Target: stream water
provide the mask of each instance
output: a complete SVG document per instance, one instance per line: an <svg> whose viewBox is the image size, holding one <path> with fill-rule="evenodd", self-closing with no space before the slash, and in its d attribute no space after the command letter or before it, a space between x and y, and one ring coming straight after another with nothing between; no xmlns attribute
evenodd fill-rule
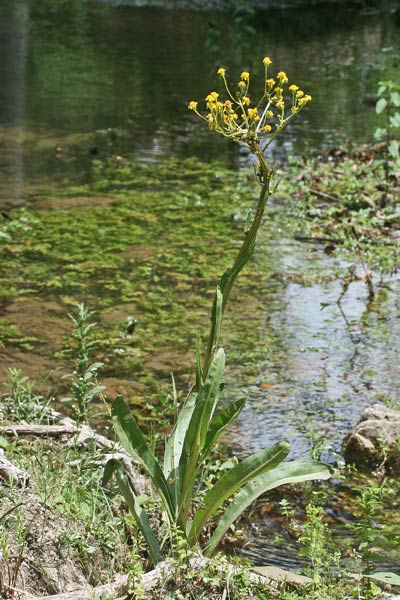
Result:
<svg viewBox="0 0 400 600"><path fill-rule="evenodd" d="M0 96L0 122L3 151L0 179L0 193L9 201L10 197L21 198L25 184L35 178L52 177L59 178L66 172L85 179L86 166L93 153L113 150L132 154L139 159L151 160L163 155L194 153L209 157L225 155L228 163L246 159L223 140L211 139L200 123L196 123L186 108L188 100L203 98L216 84L215 71L222 64L228 68L234 80L245 66L262 76L261 58L268 53L278 69L284 67L290 77L312 94L315 101L271 151L279 156L340 144L349 139L355 144L371 140L377 118L367 99L376 92L378 81L397 77L400 29L394 9L398 4L389 0L357 2L310 2L267 3L252 16L229 11L190 10L191 3L176 3L180 8L166 10L148 3L65 0L55 3L48 0L2 0L0 8L0 73L3 84ZM60 165L60 152L65 159Z"/></svg>
<svg viewBox="0 0 400 600"><path fill-rule="evenodd" d="M244 66L257 70L261 58L267 54L316 100L270 151L278 161L304 150L323 150L350 140L355 144L370 141L378 121L369 101L380 80L398 77L400 30L395 2L291 2L258 7L254 15L227 10L190 10L191 3L172 3L169 9L148 3L65 0L2 0L0 7L0 141L0 200L3 209L29 203L39 185L62 180L86 182L92 157L120 154L142 161L155 161L165 156L194 154L202 158L222 158L228 166L246 164L247 156L223 140L217 140L185 109L189 100L203 98L215 85L215 69L223 64L235 78ZM231 435L235 448L245 454L285 437L292 441L292 456L304 457L309 453L310 437L328 439L332 452L339 452L343 437L367 405L379 400L399 401L398 358L400 339L399 282L394 278L382 285L371 303L362 281L352 283L339 306L342 283L331 278L324 283L323 273L338 267L320 247L278 238L272 242L279 269L286 279L283 285L271 287L267 282L258 297L262 307L254 377L236 391L247 396L249 401ZM268 274L269 264L261 238L256 257L258 272ZM249 555L261 560L272 552L259 538ZM298 271L314 273L309 285L295 282Z"/></svg>

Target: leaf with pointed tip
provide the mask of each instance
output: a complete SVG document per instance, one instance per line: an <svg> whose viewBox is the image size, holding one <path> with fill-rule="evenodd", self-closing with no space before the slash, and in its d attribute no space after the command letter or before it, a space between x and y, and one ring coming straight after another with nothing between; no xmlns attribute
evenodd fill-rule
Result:
<svg viewBox="0 0 400 600"><path fill-rule="evenodd" d="M125 475L123 464L117 459L110 459L106 464L103 478L103 482L109 480L114 474L119 488L127 504L129 509L146 541L148 546L152 562L155 565L162 560L162 552L155 535L151 527L147 514L140 504L139 500L134 493L129 484L128 480Z"/></svg>
<svg viewBox="0 0 400 600"><path fill-rule="evenodd" d="M212 554L230 525L241 515L248 506L262 494L271 489L290 483L297 483L310 480L319 479L328 479L330 476L330 469L325 465L315 461L294 461L282 464L277 467L258 476L242 487L234 497L232 502L218 521L218 525L207 546L205 553L208 556Z"/></svg>
<svg viewBox="0 0 400 600"><path fill-rule="evenodd" d="M169 487L162 470L157 460L150 449L133 416L129 408L121 396L117 396L113 402L111 412L113 425L115 430L122 445L129 454L135 458L138 458L152 480L161 499L164 507L171 521L174 522L175 518L175 511L174 500L170 493Z"/></svg>
<svg viewBox="0 0 400 600"><path fill-rule="evenodd" d="M400 586L400 575L396 574L392 572L375 572L368 574L363 574L363 576L383 583L391 585Z"/></svg>
<svg viewBox="0 0 400 600"><path fill-rule="evenodd" d="M244 398L231 403L222 409L211 421L207 432L205 442L201 454L201 460L205 460L210 450L225 429L241 411L246 403L246 399Z"/></svg>
<svg viewBox="0 0 400 600"><path fill-rule="evenodd" d="M189 542L192 546L197 541L202 530L208 520L215 514L218 509L224 502L235 494L248 482L256 478L266 472L276 468L286 457L290 450L290 445L286 442L280 442L269 448L261 451L245 459L224 474L206 494L202 501L202 507L197 512L194 517L189 535Z"/></svg>

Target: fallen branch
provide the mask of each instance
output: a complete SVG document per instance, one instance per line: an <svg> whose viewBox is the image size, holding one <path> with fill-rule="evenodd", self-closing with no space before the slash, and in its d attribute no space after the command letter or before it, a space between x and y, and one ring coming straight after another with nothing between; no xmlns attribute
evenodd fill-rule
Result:
<svg viewBox="0 0 400 600"><path fill-rule="evenodd" d="M134 592L135 586L134 582L129 582L127 575L118 574L113 581L107 584L93 588L89 587L50 596L45 596L37 597L26 594L22 596L22 600L101 600L102 596L111 597L120 597L126 595L130 590ZM151 592L157 585L162 584L175 577L177 568L175 564L169 561L163 561L156 566L153 570L143 575L139 584L144 587L145 592ZM189 561L189 569L197 572L208 567L209 563L209 559L202 557L196 557ZM271 578L251 572L249 576L251 582L264 584L271 592L275 589L271 584ZM228 581L230 575L237 573L238 569L231 564L226 567L221 566L219 569L223 577L225 575Z"/></svg>
<svg viewBox="0 0 400 600"><path fill-rule="evenodd" d="M49 436L59 436L66 435L73 436L79 434L69 441L69 445L75 447L85 447L93 443L98 448L108 450L103 460L104 464L111 458L116 458L122 461L126 467L129 479L135 491L140 495L150 492L150 485L148 479L137 473L137 468L139 464L126 452L121 445L96 432L88 425L79 425L67 417L62 417L62 415L54 411L51 417L55 418L60 417L59 421L63 424L55 425L29 424L25 423L0 426L0 434L4 434L16 438L24 436L44 437ZM23 472L19 470L19 475L9 467L7 471L4 466L4 478L9 479L17 479L21 484L24 479ZM0 476L2 476L1 465L0 461ZM29 481L29 475L26 480Z"/></svg>
<svg viewBox="0 0 400 600"><path fill-rule="evenodd" d="M65 434L71 435L77 432L78 428L76 425L67 423L60 425L51 425L29 424L23 423L25 424L17 424L0 426L0 433L16 438L23 436L32 436L36 437L45 436L59 436Z"/></svg>
<svg viewBox="0 0 400 600"><path fill-rule="evenodd" d="M29 474L25 471L14 465L4 456L4 451L0 449L0 478L4 480L8 483L12 483L16 482L20 487L26 487L30 485L30 478Z"/></svg>
<svg viewBox="0 0 400 600"><path fill-rule="evenodd" d="M323 192L309 188L308 189L309 193L321 199L326 200L332 202L341 202L343 201L339 198Z"/></svg>

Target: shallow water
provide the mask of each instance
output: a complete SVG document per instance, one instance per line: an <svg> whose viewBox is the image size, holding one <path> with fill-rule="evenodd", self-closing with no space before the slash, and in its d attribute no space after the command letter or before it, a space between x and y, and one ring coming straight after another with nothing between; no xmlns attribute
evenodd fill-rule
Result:
<svg viewBox="0 0 400 600"><path fill-rule="evenodd" d="M193 11L183 7L178 10L93 1L2 0L0 8L0 74L3 84L0 96L0 199L3 207L33 201L39 187L54 181L89 181L91 159L111 155L132 156L138 160L153 161L171 155L219 158L231 166L246 163L248 156L210 134L185 110L188 100L203 98L215 85L215 70L221 63L237 75L244 66L253 67L268 53L278 68L285 68L290 76L314 96L314 102L271 150L278 160L305 149L322 150L349 140L356 144L370 140L378 121L373 109L363 100L376 91L378 80L396 77L400 30L390 11L394 3L382 2L363 10L349 2L313 4L290 1L286 7L260 11L246 23L254 30L243 36L232 12ZM292 457L306 457L312 444L327 439L324 457L333 461L347 431L354 425L365 406L380 400L399 402L398 355L400 342L399 283L395 278L379 286L372 302L362 280L351 283L339 306L343 283L334 273L346 266L325 254L320 246L261 236L254 263L261 282L256 286L257 312L252 318L258 327L258 341L252 354L233 359L229 374L233 395L246 395L249 401L228 439L238 453L248 454L284 437L292 442ZM255 546L244 551L257 560L266 560L274 551L265 540L263 525L259 521ZM286 549L275 561L294 564ZM240 333L240 316L233 316L234 326ZM46 319L38 305L34 317ZM51 318L62 308L51 306ZM29 364L26 353L18 353L19 358ZM48 329L55 327L48 315Z"/></svg>
<svg viewBox="0 0 400 600"><path fill-rule="evenodd" d="M260 61L265 54L270 55L277 69L285 68L291 78L313 95L314 102L271 151L278 156L311 148L316 150L340 144L349 139L356 144L371 139L377 120L374 110L365 101L367 96L376 93L377 81L397 76L400 29L392 12L395 2L372 2L363 6L349 2L323 2L315 5L299 1L271 7L240 18L233 11L165 10L140 3L140 7L113 5L107 2L67 0L55 3L48 0L3 0L0 7L0 73L3 83L0 98L0 137L3 149L0 189L6 200L23 197L32 179L75 177L85 180L89 160L95 155L113 152L151 160L163 155L194 153L203 156L224 156L228 163L246 160L233 146L208 134L186 109L188 100L202 98L217 85L215 71L222 64L229 69L234 80L245 66L251 68L257 84L257 74L262 75Z"/></svg>
<svg viewBox="0 0 400 600"><path fill-rule="evenodd" d="M266 349L258 365L259 374L254 385L248 388L248 403L240 417L239 438L248 451L259 450L269 442L284 438L291 441L293 456L307 456L310 441L328 441L332 453L340 451L342 441L367 406L382 400L394 404L398 403L399 384L398 373L398 358L400 347L399 282L396 278L385 280L373 300L369 300L365 283L360 280L352 282L338 305L343 289L343 281L337 280L320 283L318 273L322 279L325 273L335 271L335 261L324 254L322 248L283 240L281 252L283 251L282 273L301 273L301 265L311 265L317 282L306 285L289 281L276 295L269 294L267 284L265 291L265 312L259 328L259 344ZM275 341L273 347L269 346L271 338ZM246 435L250 424L251 435Z"/></svg>

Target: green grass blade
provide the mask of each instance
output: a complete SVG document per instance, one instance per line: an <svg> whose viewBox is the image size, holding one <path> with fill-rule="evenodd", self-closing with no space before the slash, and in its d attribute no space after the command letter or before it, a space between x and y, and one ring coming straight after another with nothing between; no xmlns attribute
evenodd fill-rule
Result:
<svg viewBox="0 0 400 600"><path fill-rule="evenodd" d="M127 477L125 476L123 464L118 459L112 459L106 464L105 473L107 472L107 476L114 474L119 488L127 504L129 509L135 520L148 546L149 551L152 563L155 565L162 560L162 552L148 519L147 514L139 503L137 498L130 486Z"/></svg>
<svg viewBox="0 0 400 600"><path fill-rule="evenodd" d="M195 544L206 522L215 514L218 509L225 501L231 497L250 480L256 478L260 475L277 467L286 457L290 450L290 445L286 442L280 442L269 448L261 451L247 458L225 473L207 493L203 499L202 506L197 512L193 520L190 532L188 537L190 545Z"/></svg>
<svg viewBox="0 0 400 600"><path fill-rule="evenodd" d="M241 411L246 403L246 399L244 398L231 403L220 411L211 421L207 432L205 442L201 454L201 460L204 460L207 456L210 450L225 429Z"/></svg>
<svg viewBox="0 0 400 600"><path fill-rule="evenodd" d="M170 493L167 481L157 460L150 449L133 416L129 408L122 398L118 395L113 402L111 412L114 428L122 445L131 456L138 458L152 480L161 499L164 507L172 523L175 518L175 508L174 501Z"/></svg>
<svg viewBox="0 0 400 600"><path fill-rule="evenodd" d="M229 527L243 512L248 506L262 494L271 489L287 484L319 479L328 479L330 476L330 471L327 466L315 461L292 461L281 465L274 469L262 474L248 482L235 496L232 502L218 521L218 525L207 546L205 554L209 557L213 553L223 536Z"/></svg>

